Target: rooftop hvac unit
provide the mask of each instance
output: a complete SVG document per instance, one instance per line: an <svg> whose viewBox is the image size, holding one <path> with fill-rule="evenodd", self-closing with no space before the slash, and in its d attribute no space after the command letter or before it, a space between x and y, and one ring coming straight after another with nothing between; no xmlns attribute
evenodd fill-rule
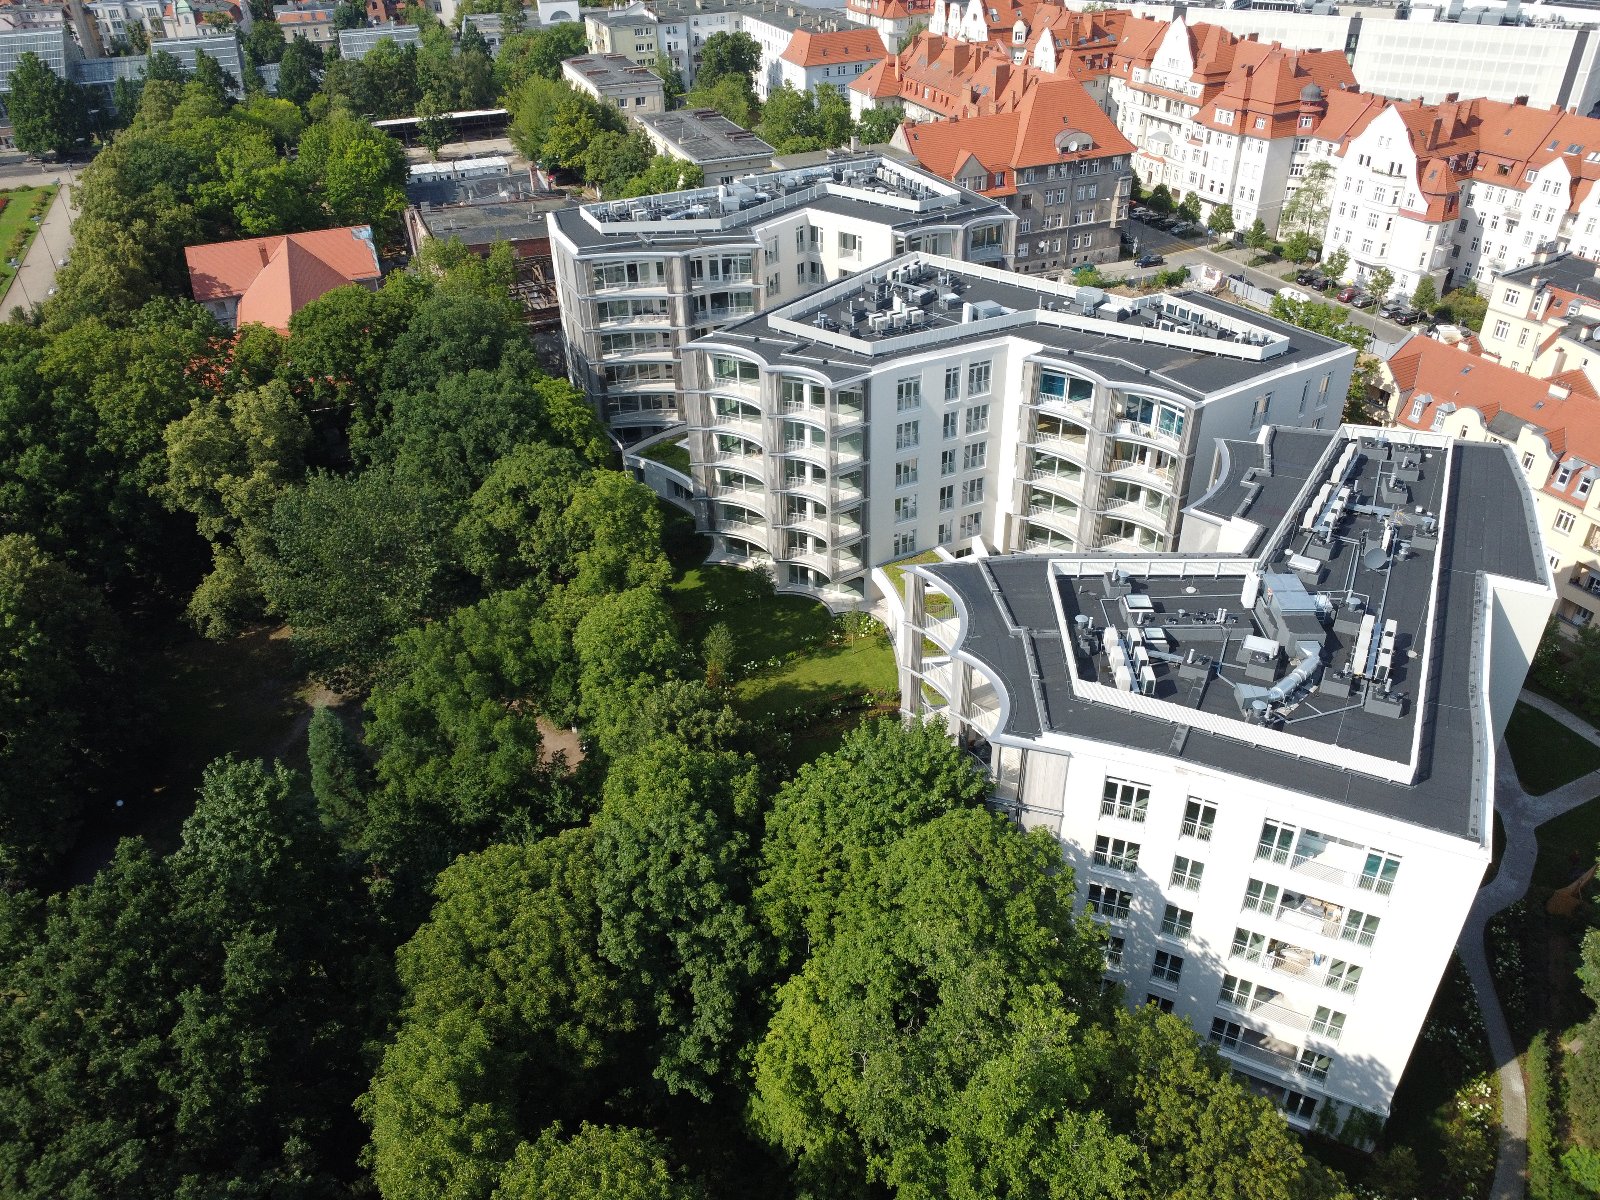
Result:
<svg viewBox="0 0 1600 1200"><path fill-rule="evenodd" d="M907 315L908 324L914 328L925 326L926 314L921 308L909 311Z"/></svg>
<svg viewBox="0 0 1600 1200"><path fill-rule="evenodd" d="M884 333L889 329L891 319L889 313L874 313L869 318L869 327L873 333Z"/></svg>

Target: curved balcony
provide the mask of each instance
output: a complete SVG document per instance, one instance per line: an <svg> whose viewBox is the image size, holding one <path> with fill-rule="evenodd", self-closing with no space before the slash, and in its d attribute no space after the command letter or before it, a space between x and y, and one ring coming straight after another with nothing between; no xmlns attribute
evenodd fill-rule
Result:
<svg viewBox="0 0 1600 1200"><path fill-rule="evenodd" d="M1028 474L1027 481L1031 486L1047 490L1054 495L1066 497L1078 502L1082 499L1084 487L1084 476L1082 472L1056 472L1033 470Z"/></svg>
<svg viewBox="0 0 1600 1200"><path fill-rule="evenodd" d="M1075 538L1080 528L1082 511L1079 507L1067 505L1047 505L1032 503L1028 507L1025 514L1031 524L1040 524L1047 528Z"/></svg>
<svg viewBox="0 0 1600 1200"><path fill-rule="evenodd" d="M764 440L765 431L763 423L759 417L730 413L714 413L710 420L710 424L704 427L714 432L736 434L759 443Z"/></svg>
<svg viewBox="0 0 1600 1200"><path fill-rule="evenodd" d="M1170 512L1160 508L1153 508L1137 500L1108 498L1098 511L1101 516L1109 519L1130 521L1164 536L1170 527Z"/></svg>
<svg viewBox="0 0 1600 1200"><path fill-rule="evenodd" d="M1182 431L1163 431L1160 427L1129 419L1123 418L1115 422L1114 431L1117 436L1160 447L1179 448L1182 442Z"/></svg>
<svg viewBox="0 0 1600 1200"><path fill-rule="evenodd" d="M787 402L782 405L782 414L785 420L799 420L818 427L826 427L828 423L828 410L823 406Z"/></svg>
<svg viewBox="0 0 1600 1200"><path fill-rule="evenodd" d="M1112 478L1155 488L1171 493L1176 487L1178 479L1178 461L1157 452L1150 456L1114 456L1106 467L1106 474ZM1120 447L1113 446L1112 453L1116 455Z"/></svg>

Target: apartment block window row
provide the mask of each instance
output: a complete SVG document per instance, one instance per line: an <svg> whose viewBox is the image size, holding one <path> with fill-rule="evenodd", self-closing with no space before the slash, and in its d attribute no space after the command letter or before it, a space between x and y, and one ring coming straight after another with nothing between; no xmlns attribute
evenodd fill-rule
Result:
<svg viewBox="0 0 1600 1200"><path fill-rule="evenodd" d="M1323 987L1347 995L1355 995L1363 973L1360 966L1316 952L1283 940L1241 927L1235 930L1229 952L1229 957L1242 962L1259 964L1274 972L1294 978L1300 982Z"/></svg>

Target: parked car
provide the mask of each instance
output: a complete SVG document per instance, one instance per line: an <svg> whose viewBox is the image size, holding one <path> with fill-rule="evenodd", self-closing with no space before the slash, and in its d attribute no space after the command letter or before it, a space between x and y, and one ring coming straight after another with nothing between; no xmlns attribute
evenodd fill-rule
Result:
<svg viewBox="0 0 1600 1200"><path fill-rule="evenodd" d="M1335 299L1341 303L1350 303L1354 301L1355 297L1361 293L1359 288L1354 285L1347 285L1335 295Z"/></svg>
<svg viewBox="0 0 1600 1200"><path fill-rule="evenodd" d="M1154 214L1152 209L1142 205L1135 205L1130 207L1130 213L1133 218L1143 221L1150 219Z"/></svg>
<svg viewBox="0 0 1600 1200"><path fill-rule="evenodd" d="M1140 268L1145 268L1163 265L1165 261L1162 255L1156 254L1146 254L1139 257L1136 262L1136 266Z"/></svg>
<svg viewBox="0 0 1600 1200"><path fill-rule="evenodd" d="M1386 314L1380 311L1380 315L1386 315L1388 319L1402 326L1410 326L1422 319L1423 314L1420 310L1403 305Z"/></svg>
<svg viewBox="0 0 1600 1200"><path fill-rule="evenodd" d="M1307 268L1297 272L1295 279L1298 284L1311 287L1316 290L1322 291L1329 285L1330 281L1321 271L1315 268Z"/></svg>
<svg viewBox="0 0 1600 1200"><path fill-rule="evenodd" d="M1358 290L1355 295L1349 302L1353 307L1362 309L1374 306L1376 302L1376 297L1362 290Z"/></svg>
<svg viewBox="0 0 1600 1200"><path fill-rule="evenodd" d="M1334 281L1319 271L1313 274L1307 285L1320 292L1325 290L1331 286Z"/></svg>
<svg viewBox="0 0 1600 1200"><path fill-rule="evenodd" d="M1245 275L1241 272L1236 272L1226 275L1227 279L1243 283L1246 279Z"/></svg>
<svg viewBox="0 0 1600 1200"><path fill-rule="evenodd" d="M1198 227L1186 221L1181 220L1172 226L1170 231L1176 236L1180 237L1187 236L1197 231Z"/></svg>

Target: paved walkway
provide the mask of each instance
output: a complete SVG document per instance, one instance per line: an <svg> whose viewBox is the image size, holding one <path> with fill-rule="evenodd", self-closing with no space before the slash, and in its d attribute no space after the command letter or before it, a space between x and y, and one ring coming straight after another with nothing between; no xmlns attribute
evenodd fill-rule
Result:
<svg viewBox="0 0 1600 1200"><path fill-rule="evenodd" d="M63 177L61 187L40 225L39 231L30 245L20 267L0 301L0 321L8 321L13 307L31 308L34 303L43 303L52 291L60 261L68 256L74 242L71 226L77 211L72 206L69 180Z"/></svg>
<svg viewBox="0 0 1600 1200"><path fill-rule="evenodd" d="M1479 891L1465 923L1457 946L1482 1012L1493 1058L1499 1065L1502 1117L1498 1160L1490 1200L1525 1200L1527 1105L1522 1071L1494 985L1485 943L1485 928L1490 918L1522 897L1529 886L1537 854L1536 828L1540 825L1600 795L1600 771L1593 772L1541 796L1531 796L1522 789L1509 754L1503 743L1497 756L1496 807L1505 828L1505 846L1497 875ZM1531 692L1523 690L1520 700L1540 710L1576 733L1600 744L1600 732L1563 708Z"/></svg>

